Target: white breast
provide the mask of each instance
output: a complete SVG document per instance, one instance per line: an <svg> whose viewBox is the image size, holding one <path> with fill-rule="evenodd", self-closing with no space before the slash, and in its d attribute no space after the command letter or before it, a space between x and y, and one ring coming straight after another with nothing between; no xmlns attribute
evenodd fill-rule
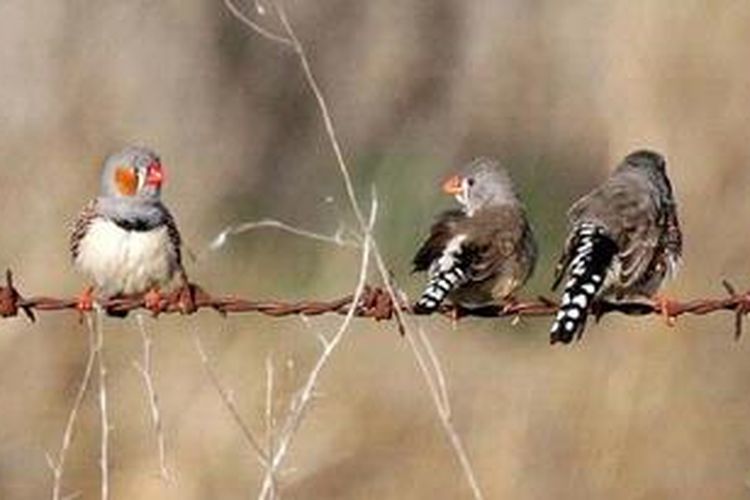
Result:
<svg viewBox="0 0 750 500"><path fill-rule="evenodd" d="M102 295L109 296L144 292L155 286L166 286L172 279L177 266L175 250L170 242L166 226L159 227L149 231L126 231L111 221L104 219L96 219L91 224L86 234L80 242L78 256L75 262L76 266L93 281Z"/></svg>

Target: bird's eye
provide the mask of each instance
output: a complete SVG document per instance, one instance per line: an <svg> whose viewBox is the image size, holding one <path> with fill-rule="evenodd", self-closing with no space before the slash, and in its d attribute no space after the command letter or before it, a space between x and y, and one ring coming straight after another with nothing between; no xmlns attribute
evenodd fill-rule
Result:
<svg viewBox="0 0 750 500"><path fill-rule="evenodd" d="M470 178L472 177L468 178L467 179L467 184L470 188L471 187L475 184L475 182L474 178Z"/></svg>

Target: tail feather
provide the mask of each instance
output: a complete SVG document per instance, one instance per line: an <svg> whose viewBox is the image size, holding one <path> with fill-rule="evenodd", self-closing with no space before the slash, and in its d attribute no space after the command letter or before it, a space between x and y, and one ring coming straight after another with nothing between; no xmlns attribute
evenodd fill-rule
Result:
<svg viewBox="0 0 750 500"><path fill-rule="evenodd" d="M428 283L427 286L415 306L415 312L422 314L426 314L437 310L440 305L450 292L465 282L466 278L466 274L457 264L452 267L440 271L433 276Z"/></svg>
<svg viewBox="0 0 750 500"><path fill-rule="evenodd" d="M569 278L565 286L559 310L550 332L552 345L558 342L567 344L582 336L586 323L590 305L603 285L607 271L618 250L616 243L607 235L601 227L590 223L580 225L575 231L573 248L570 253L571 257L567 266Z"/></svg>

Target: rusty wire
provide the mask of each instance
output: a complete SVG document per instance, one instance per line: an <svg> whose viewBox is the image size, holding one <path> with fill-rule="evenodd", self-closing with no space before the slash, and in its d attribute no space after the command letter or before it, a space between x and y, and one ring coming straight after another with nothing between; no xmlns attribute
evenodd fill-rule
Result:
<svg viewBox="0 0 750 500"><path fill-rule="evenodd" d="M139 309L148 309L153 315L178 313L191 314L203 309L212 309L222 314L257 313L275 317L294 315L316 316L329 313L346 314L351 306L352 295L329 301L304 301L290 302L270 300L253 300L232 296L212 296L198 285L190 284L163 295L157 307L148 307L144 294L109 299L98 304L109 313L123 313ZM664 316L670 324L677 318L684 315L704 315L721 311L730 311L735 313L735 338L740 339L743 329L743 319L750 311L750 291L739 294L729 282L724 281L723 285L727 293L727 297L690 300L685 302L669 300L656 300L649 302L597 302L592 305L592 313L597 320L606 314L614 312L629 315L643 315L658 314ZM0 318L16 317L21 311L32 321L36 320L35 311L78 310L79 298L56 298L41 296L25 297L15 288L12 272L7 269L5 286L0 286ZM558 303L545 297L539 297L535 300L513 301L502 305L485 307L477 309L466 309L447 305L440 308L437 312L457 320L463 317L500 318L504 317L549 316L556 314ZM374 319L378 321L394 319L396 307L409 314L415 314L412 305L404 301L396 305L386 291L379 287L367 286L354 314L358 317Z"/></svg>

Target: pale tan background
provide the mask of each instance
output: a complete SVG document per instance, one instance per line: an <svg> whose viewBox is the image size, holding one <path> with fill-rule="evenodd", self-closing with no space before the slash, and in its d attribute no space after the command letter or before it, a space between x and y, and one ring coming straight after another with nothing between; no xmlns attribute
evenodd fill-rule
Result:
<svg viewBox="0 0 750 500"><path fill-rule="evenodd" d="M685 269L667 292L683 297L721 294L720 278L729 277L740 287L748 284L750 160L750 3L743 0L704 1L400 0L296 0L286 4L330 102L359 189L376 184L383 203L377 233L393 270L412 294L421 282L408 276L408 262L435 211L452 205L439 194L438 182L447 171L477 154L497 155L510 167L528 203L544 255L528 294L546 292L564 227L564 207L607 175L615 161L634 147L651 146L667 154L686 232ZM332 233L347 213L343 192L319 119L293 56L244 29L215 0L85 1L3 0L0 9L0 265L14 268L23 291L64 295L76 293L82 284L68 266L66 225L98 187L98 164L106 153L134 140L150 144L162 154L169 176L165 195L191 248L199 253L224 224L270 216ZM731 499L750 495L750 349L747 339L733 343L731 315L686 319L670 331L657 318L633 319L610 316L572 348L549 348L546 320L530 320L515 328L506 322L466 321L455 332L444 319L425 320L448 373L458 427L489 498ZM192 499L253 497L260 480L259 470L202 371L189 331L198 327L249 422L261 425L264 359L271 352L278 365L280 394L288 398L316 355L318 342L301 320L243 316L226 320L205 312L194 318L165 318L147 324L157 335L156 369L176 487L159 482L144 392L132 364L141 346L132 320L107 322L112 408L112 481L114 498ZM391 326L359 322L323 377L323 396L300 432L283 482L287 498L466 498L469 492L441 430L412 357ZM0 323L0 498L47 498L51 480L44 453L56 451L86 356L86 333L72 314L44 314L36 326L19 319ZM334 297L348 292L355 280L356 254L266 231L245 237L191 267L193 276L211 290L260 297ZM64 487L92 499L98 495L98 423L94 399L85 404ZM313 320L314 329L332 330L335 318Z"/></svg>

